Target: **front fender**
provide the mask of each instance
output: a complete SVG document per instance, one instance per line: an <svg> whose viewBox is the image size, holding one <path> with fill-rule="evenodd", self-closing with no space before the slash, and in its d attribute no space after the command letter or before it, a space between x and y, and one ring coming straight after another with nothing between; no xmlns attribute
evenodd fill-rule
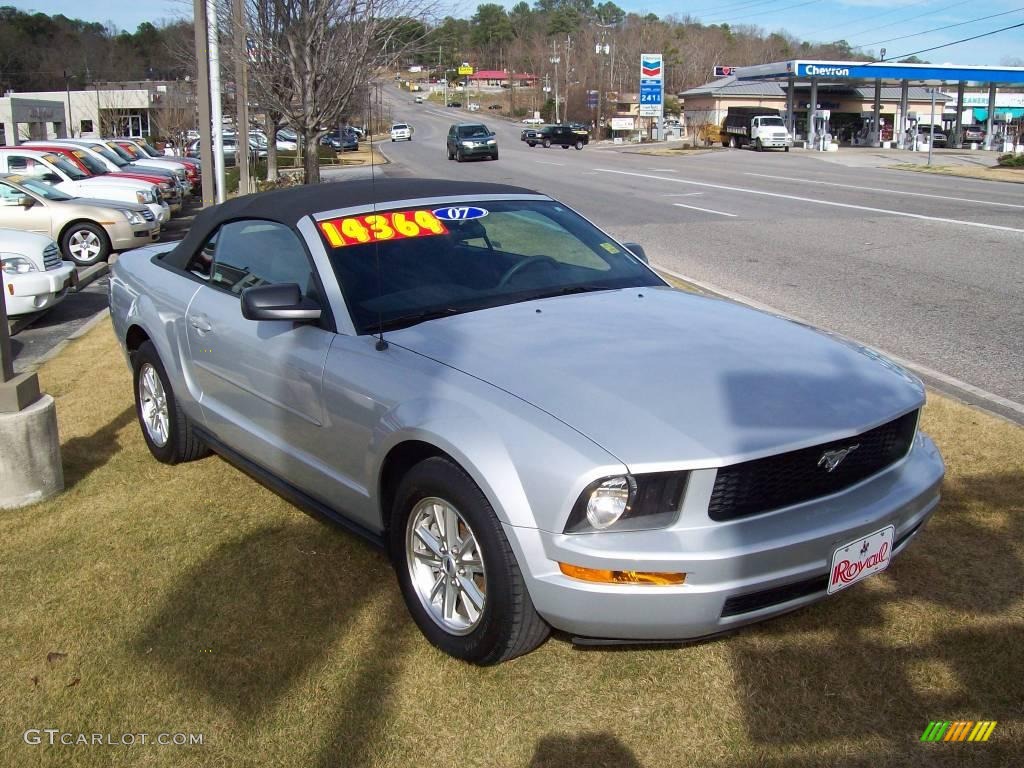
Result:
<svg viewBox="0 0 1024 768"><path fill-rule="evenodd" d="M424 397L400 403L380 421L367 456L367 475L378 481L386 457L397 445L412 440L428 443L452 457L471 477L491 503L499 520L511 526L561 530L573 504L585 487L598 477L626 473L627 468L595 443L548 414L479 380L466 377L467 390L459 399ZM380 482L368 483L375 507L380 508Z"/></svg>

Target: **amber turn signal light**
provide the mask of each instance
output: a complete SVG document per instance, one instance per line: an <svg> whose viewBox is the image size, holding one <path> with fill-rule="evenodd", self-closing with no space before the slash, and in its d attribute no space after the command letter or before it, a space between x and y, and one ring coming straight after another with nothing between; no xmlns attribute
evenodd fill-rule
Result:
<svg viewBox="0 0 1024 768"><path fill-rule="evenodd" d="M588 568L560 562L559 566L562 573L570 577L591 582L618 584L678 585L684 584L686 573L656 572L647 572L627 570L612 570Z"/></svg>

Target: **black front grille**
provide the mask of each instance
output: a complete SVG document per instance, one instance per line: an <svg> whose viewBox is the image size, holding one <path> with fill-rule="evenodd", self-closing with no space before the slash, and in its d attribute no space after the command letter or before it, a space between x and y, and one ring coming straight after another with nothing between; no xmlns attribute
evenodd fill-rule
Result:
<svg viewBox="0 0 1024 768"><path fill-rule="evenodd" d="M728 521L800 503L841 491L885 469L908 453L915 434L918 412L913 412L854 437L721 468L718 471L709 506L709 516L716 521ZM830 473L824 456L826 452L847 449L856 446Z"/></svg>

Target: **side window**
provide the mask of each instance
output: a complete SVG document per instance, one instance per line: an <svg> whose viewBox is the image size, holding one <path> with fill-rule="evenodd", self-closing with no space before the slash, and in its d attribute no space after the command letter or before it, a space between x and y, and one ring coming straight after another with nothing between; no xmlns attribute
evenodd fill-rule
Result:
<svg viewBox="0 0 1024 768"><path fill-rule="evenodd" d="M219 231L220 229L211 235L202 247L191 259L186 267L186 270L206 280L210 279Z"/></svg>
<svg viewBox="0 0 1024 768"><path fill-rule="evenodd" d="M23 173L30 175L41 175L45 169L33 158L11 154L8 157L8 167L10 172Z"/></svg>
<svg viewBox="0 0 1024 768"><path fill-rule="evenodd" d="M25 194L8 184L0 183L0 205L7 206L18 206L21 199Z"/></svg>
<svg viewBox="0 0 1024 768"><path fill-rule="evenodd" d="M271 284L296 283L305 297L317 298L316 285L309 259L301 242L291 230L281 224L260 220L230 222L219 229L213 268L210 279L211 285L237 295L249 287Z"/></svg>

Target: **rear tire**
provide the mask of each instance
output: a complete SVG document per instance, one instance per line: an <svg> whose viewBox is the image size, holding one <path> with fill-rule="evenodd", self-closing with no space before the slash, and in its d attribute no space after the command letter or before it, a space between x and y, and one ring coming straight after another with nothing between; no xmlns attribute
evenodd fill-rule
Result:
<svg viewBox="0 0 1024 768"><path fill-rule="evenodd" d="M737 148L737 142L735 137L731 135L728 141L728 147L731 148Z"/></svg>
<svg viewBox="0 0 1024 768"><path fill-rule="evenodd" d="M790 150L791 149L787 146L785 147L784 148L784 152L787 152L787 154Z"/></svg>
<svg viewBox="0 0 1024 768"><path fill-rule="evenodd" d="M152 342L144 341L131 357L132 362L136 409L136 413L146 444L154 458L163 463L171 465L200 458L209 454L209 449L194 433L191 420L183 411L175 397L164 367Z"/></svg>
<svg viewBox="0 0 1024 768"><path fill-rule="evenodd" d="M465 471L445 457L432 457L413 467L399 483L390 519L389 548L402 594L410 613L426 638L440 650L464 661L483 666L499 663L536 649L547 637L551 630L535 610L516 558L489 501ZM483 603L478 612L469 610L474 597ZM427 543L428 537L435 547L443 547L436 558ZM449 592L445 574L456 574ZM454 524L451 535L446 533L449 520ZM461 554L451 543L464 547ZM450 599L451 611L446 610L446 599ZM435 595L439 582L444 590ZM418 536L425 531L430 537Z"/></svg>

